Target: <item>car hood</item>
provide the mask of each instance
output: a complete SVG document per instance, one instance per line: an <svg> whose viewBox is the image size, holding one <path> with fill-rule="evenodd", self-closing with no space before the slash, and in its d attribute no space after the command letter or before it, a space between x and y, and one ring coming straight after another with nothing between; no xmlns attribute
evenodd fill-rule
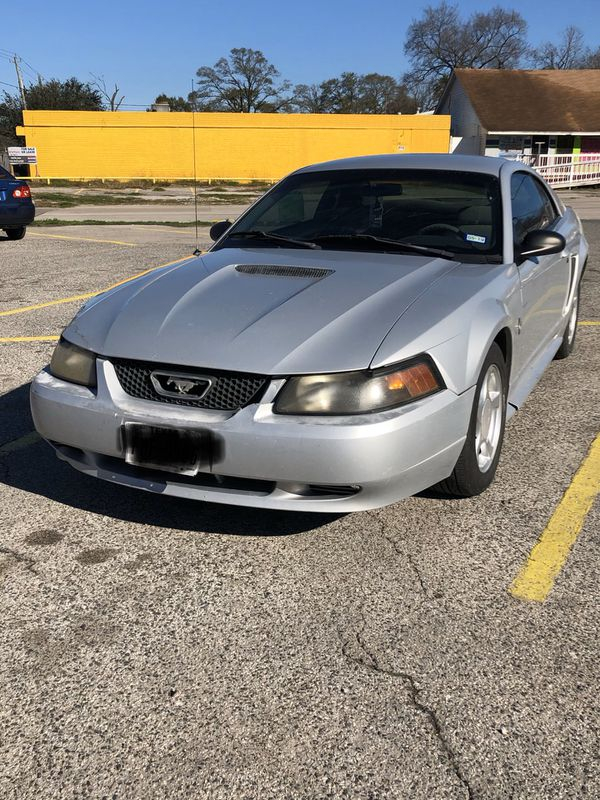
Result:
<svg viewBox="0 0 600 800"><path fill-rule="evenodd" d="M160 269L110 290L84 307L65 331L66 339L103 356L142 360L177 365L277 375L343 371L367 368L384 337L402 314L433 282L458 264L444 259L398 254L287 249L247 248L218 250L175 266Z"/></svg>

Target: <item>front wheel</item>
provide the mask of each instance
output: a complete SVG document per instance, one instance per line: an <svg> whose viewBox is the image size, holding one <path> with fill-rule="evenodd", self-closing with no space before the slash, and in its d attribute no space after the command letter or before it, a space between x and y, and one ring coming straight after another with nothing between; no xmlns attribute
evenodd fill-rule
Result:
<svg viewBox="0 0 600 800"><path fill-rule="evenodd" d="M487 489L494 479L500 455L505 430L507 389L508 381L507 368L502 352L495 342L487 354L478 379L468 432L462 452L450 477L435 487L444 494L455 497L469 497L477 495Z"/></svg>
<svg viewBox="0 0 600 800"><path fill-rule="evenodd" d="M19 240L24 238L26 231L25 225L20 227L8 229L5 231L9 240Z"/></svg>

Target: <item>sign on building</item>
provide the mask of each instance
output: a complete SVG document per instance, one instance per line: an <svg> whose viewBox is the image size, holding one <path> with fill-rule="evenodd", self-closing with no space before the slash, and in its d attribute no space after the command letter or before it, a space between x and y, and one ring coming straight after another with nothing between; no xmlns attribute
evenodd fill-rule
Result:
<svg viewBox="0 0 600 800"><path fill-rule="evenodd" d="M7 147L10 165L29 164L37 164L37 152L36 147Z"/></svg>

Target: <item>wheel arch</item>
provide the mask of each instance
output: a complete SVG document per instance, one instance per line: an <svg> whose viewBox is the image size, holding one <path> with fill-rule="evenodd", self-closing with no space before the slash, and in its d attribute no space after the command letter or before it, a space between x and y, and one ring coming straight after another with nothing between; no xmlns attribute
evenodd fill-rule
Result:
<svg viewBox="0 0 600 800"><path fill-rule="evenodd" d="M502 352L506 366L508 379L510 383L510 379L513 353L513 345L512 334L509 327L506 325L500 329L494 338L493 342L497 344Z"/></svg>

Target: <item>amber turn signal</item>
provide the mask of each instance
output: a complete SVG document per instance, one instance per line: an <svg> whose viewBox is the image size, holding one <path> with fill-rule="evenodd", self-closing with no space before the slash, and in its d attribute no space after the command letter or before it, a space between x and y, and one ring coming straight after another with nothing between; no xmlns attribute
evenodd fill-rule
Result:
<svg viewBox="0 0 600 800"><path fill-rule="evenodd" d="M393 390L406 390L412 399L439 389L438 381L427 363L422 362L390 374L386 376L386 381L388 389Z"/></svg>

